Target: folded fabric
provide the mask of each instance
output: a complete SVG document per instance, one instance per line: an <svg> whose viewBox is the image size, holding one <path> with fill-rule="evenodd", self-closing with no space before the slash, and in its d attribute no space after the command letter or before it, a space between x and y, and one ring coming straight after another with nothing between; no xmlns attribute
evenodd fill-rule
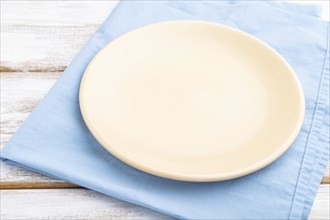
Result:
<svg viewBox="0 0 330 220"><path fill-rule="evenodd" d="M122 1L118 5L73 61L67 68L62 76L41 103L33 112L1 152L2 159L20 164L36 171L74 183L123 200L151 208L178 218L201 219L307 219L310 210L329 157L329 52L328 47L329 23L318 18L320 11L318 7L276 2L226 1ZM215 22L231 26L247 32L266 42L281 54L292 66L301 82L305 94L306 104L305 120L301 131L295 142L283 156L262 170L240 178L226 181L199 183L177 181L154 176L140 171L125 164L106 151L94 138L86 127L79 110L78 95L80 81L86 67L95 54L107 43L126 32L148 24L175 19L195 19Z"/></svg>

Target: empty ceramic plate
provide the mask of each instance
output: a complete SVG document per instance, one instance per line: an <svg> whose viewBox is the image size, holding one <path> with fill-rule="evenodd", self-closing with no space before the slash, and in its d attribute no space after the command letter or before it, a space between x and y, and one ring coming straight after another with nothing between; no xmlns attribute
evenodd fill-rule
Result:
<svg viewBox="0 0 330 220"><path fill-rule="evenodd" d="M80 104L83 117L89 129L102 146L115 156L133 167L158 176L179 180L192 181L214 181L230 179L251 173L267 165L284 153L293 142L301 127L304 113L304 99L302 89L294 72L288 64L274 49L247 33L219 24L200 21L171 21L147 26L127 33L108 44L95 56L88 66L82 80L80 90Z"/></svg>

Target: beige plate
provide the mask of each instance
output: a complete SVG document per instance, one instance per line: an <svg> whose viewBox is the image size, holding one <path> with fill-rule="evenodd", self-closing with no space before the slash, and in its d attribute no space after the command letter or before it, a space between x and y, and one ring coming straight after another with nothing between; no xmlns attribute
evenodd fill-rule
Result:
<svg viewBox="0 0 330 220"><path fill-rule="evenodd" d="M251 173L266 166L285 152L295 139L301 127L304 113L304 99L302 89L294 72L285 60L269 46L247 33L225 26L214 23L199 21L172 21L147 26L128 33L111 42L100 51L89 64L83 77L80 89L80 105L84 120L95 138L111 153L133 167L155 175L173 179L191 181L213 181L230 179Z"/></svg>

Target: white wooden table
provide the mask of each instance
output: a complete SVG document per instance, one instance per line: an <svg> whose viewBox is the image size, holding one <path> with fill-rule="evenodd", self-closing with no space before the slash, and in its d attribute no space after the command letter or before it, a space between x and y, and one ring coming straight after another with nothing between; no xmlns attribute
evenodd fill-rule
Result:
<svg viewBox="0 0 330 220"><path fill-rule="evenodd" d="M1 1L1 147L3 147L16 130L28 116L56 81L66 67L102 21L106 18L115 5L116 1ZM139 206L133 205L90 190L79 187L63 181L54 179L14 166L1 162L1 179L0 186L1 204L0 209L1 219L149 219L169 219L169 217ZM324 176L309 219L330 219L329 206L330 181L329 176L329 169ZM327 6L326 2L318 2Z"/></svg>

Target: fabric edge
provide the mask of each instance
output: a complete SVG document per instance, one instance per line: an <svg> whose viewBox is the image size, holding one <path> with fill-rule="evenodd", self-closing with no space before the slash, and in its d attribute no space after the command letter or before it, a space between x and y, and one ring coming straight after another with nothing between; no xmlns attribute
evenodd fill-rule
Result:
<svg viewBox="0 0 330 220"><path fill-rule="evenodd" d="M314 160L314 164L313 169L309 183L308 187L308 191L306 194L306 199L304 205L303 215L302 218L307 219L311 210L315 198L321 181L324 174L324 170L326 169L329 158L330 143L329 142L329 134L324 134L320 133L314 133L319 139L323 139L323 144L320 148ZM330 31L330 23L328 23L327 51L323 71L323 80L321 84L322 91L320 91L321 100L325 111L329 108L329 99L330 77L330 71L329 67L330 63L330 35L329 37ZM322 125L326 127L326 131L329 131L330 127L329 125ZM315 142L311 141L310 145L316 146ZM323 121L318 121L318 124L320 127ZM325 112L322 118L323 120L326 117Z"/></svg>
<svg viewBox="0 0 330 220"><path fill-rule="evenodd" d="M320 87L317 100L315 107L315 111L311 126L310 132L305 149L304 155L302 160L301 169L297 181L296 189L293 197L292 206L290 212L289 219L307 219L311 209L327 164L327 156L329 149L329 144L327 139L323 140L321 145L317 144L320 138L322 138L320 133L323 126L327 126L328 130L330 125L323 125L323 122L326 116L326 109L329 108L328 99L330 82L329 81L329 76L330 72L329 67L329 28L330 23L328 21L327 30L327 45L322 70L322 74L320 82Z"/></svg>

